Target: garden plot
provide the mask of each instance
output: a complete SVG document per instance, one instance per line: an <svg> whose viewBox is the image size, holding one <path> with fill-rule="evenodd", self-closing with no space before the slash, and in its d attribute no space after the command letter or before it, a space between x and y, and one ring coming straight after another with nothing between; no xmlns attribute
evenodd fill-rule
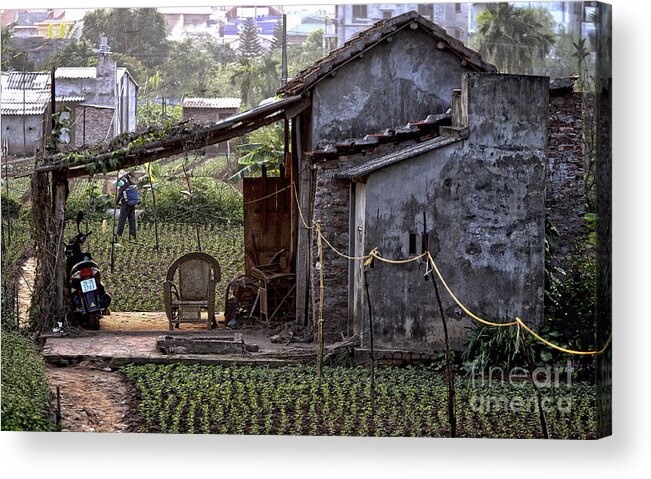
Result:
<svg viewBox="0 0 651 479"><path fill-rule="evenodd" d="M204 366L135 366L124 368L125 375L137 389L139 423L138 430L144 432L246 434L387 436L420 436L443 437L448 434L447 417L447 389L442 376L426 369L379 368L376 375L375 409L372 405L369 372L364 368L326 368L320 383L313 367L267 368ZM530 383L483 386L476 388L471 380L457 379L456 407L460 437L542 438L534 390ZM576 383L570 387L552 388L543 391L545 410L552 438L595 438L595 387Z"/></svg>

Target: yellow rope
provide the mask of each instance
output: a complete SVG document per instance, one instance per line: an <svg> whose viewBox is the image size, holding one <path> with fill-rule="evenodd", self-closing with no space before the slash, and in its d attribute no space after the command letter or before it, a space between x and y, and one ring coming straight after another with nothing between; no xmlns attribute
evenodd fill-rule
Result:
<svg viewBox="0 0 651 479"><path fill-rule="evenodd" d="M263 197L255 199L255 200L248 201L243 203L245 205L256 203L272 197L277 195L291 187L287 186L283 188Z"/></svg>
<svg viewBox="0 0 651 479"><path fill-rule="evenodd" d="M485 320L479 317L467 309L458 299L454 294L444 279L432 257L428 251L427 253L428 258L434 270L451 297L464 312L474 319L482 323L490 326L501 327L513 326L517 324L517 321L506 323L496 323Z"/></svg>
<svg viewBox="0 0 651 479"><path fill-rule="evenodd" d="M300 202L298 196L296 186L294 182L292 182L292 186L293 186L292 190L294 191L294 196L296 200L297 209L299 213L300 218L303 224L306 229L311 230L312 228L306 222L304 217L300 206Z"/></svg>
<svg viewBox="0 0 651 479"><path fill-rule="evenodd" d="M550 342L539 335L525 324L519 317L516 317L516 322L536 339L550 347L565 353L576 355L595 355L602 354L607 349L610 344L612 337L612 332L609 336L605 344L601 349L592 351L581 351L564 348Z"/></svg>
<svg viewBox="0 0 651 479"><path fill-rule="evenodd" d="M368 255L372 256L380 261L392 264L404 264L420 260L421 259L429 254L426 252L416 257L406 259L402 260L395 260L382 257L377 250L377 247Z"/></svg>
<svg viewBox="0 0 651 479"><path fill-rule="evenodd" d="M612 332L609 336L605 344L601 349L592 351L579 351L561 347L543 338L528 326L517 316L514 322L504 323L494 323L483 319L470 312L458 299L452 292L442 276L430 253L427 253L430 262L435 272L450 295L460 308L467 314L474 319L484 324L497 327L514 326L521 327L539 341L548 346L555 349L568 354L579 355L595 355L603 353L608 347L612 338Z"/></svg>
<svg viewBox="0 0 651 479"><path fill-rule="evenodd" d="M337 250L322 234L320 222L316 221L315 225L316 229L319 254L320 297L319 314L319 334L322 334L324 286L323 277L323 250L322 243L325 242L334 252L340 256L353 261L364 260L364 266L369 266L374 259L391 264L407 264L426 257L443 285L453 300L468 316L485 325L496 327L509 327L516 326L521 327L539 341L552 348L568 354L579 355L595 355L604 353L609 346L612 338L612 332L609 336L605 344L601 349L592 351L579 351L561 347L545 339L530 328L518 317L513 321L505 323L497 323L485 320L470 311L454 294L443 277L431 254L426 252L418 256L401 260L390 259L382 257L376 247L366 255L360 256L349 256ZM314 229L308 226L302 213L296 189L293 188L299 214L303 225L308 229Z"/></svg>

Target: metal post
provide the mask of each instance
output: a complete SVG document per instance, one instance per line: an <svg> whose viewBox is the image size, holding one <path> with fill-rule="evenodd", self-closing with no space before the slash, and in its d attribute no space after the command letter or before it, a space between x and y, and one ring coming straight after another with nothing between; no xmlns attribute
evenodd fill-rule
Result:
<svg viewBox="0 0 651 479"><path fill-rule="evenodd" d="M284 85L287 83L288 79L287 54L287 18L286 14L283 14L282 45L282 55L281 78L281 84Z"/></svg>

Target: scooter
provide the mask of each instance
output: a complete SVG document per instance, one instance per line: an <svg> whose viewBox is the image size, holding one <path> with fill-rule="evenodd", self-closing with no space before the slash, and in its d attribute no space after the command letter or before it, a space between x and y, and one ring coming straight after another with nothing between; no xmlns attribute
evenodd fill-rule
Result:
<svg viewBox="0 0 651 479"><path fill-rule="evenodd" d="M111 296L106 292L101 280L101 273L97 264L93 261L90 252L82 252L82 247L88 237L92 232L81 233L80 224L83 219L84 213L80 211L76 219L78 235L70 239L65 249L67 277L70 299L72 322L93 330L98 330L100 325L100 319L103 314L107 314L111 301Z"/></svg>

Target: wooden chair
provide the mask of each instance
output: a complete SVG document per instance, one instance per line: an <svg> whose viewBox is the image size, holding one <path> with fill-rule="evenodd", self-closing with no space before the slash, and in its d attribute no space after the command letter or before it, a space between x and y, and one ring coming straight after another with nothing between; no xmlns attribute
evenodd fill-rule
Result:
<svg viewBox="0 0 651 479"><path fill-rule="evenodd" d="M259 304L260 316L265 318L268 326L272 318L282 316L286 317L293 316L293 311L295 284L295 275L290 273L283 272L280 262L284 249L280 249L273 257L269 264L255 266L251 268L251 275L259 281L258 296L256 300Z"/></svg>
<svg viewBox="0 0 651 479"><path fill-rule="evenodd" d="M221 268L216 259L205 253L194 252L183 255L175 261L168 270L164 286L164 302L170 330L175 326L179 327L180 323L197 323L206 322L209 330L216 326L215 307L215 292L216 284L221 280ZM202 319L201 314L203 310L207 311L207 319Z"/></svg>

